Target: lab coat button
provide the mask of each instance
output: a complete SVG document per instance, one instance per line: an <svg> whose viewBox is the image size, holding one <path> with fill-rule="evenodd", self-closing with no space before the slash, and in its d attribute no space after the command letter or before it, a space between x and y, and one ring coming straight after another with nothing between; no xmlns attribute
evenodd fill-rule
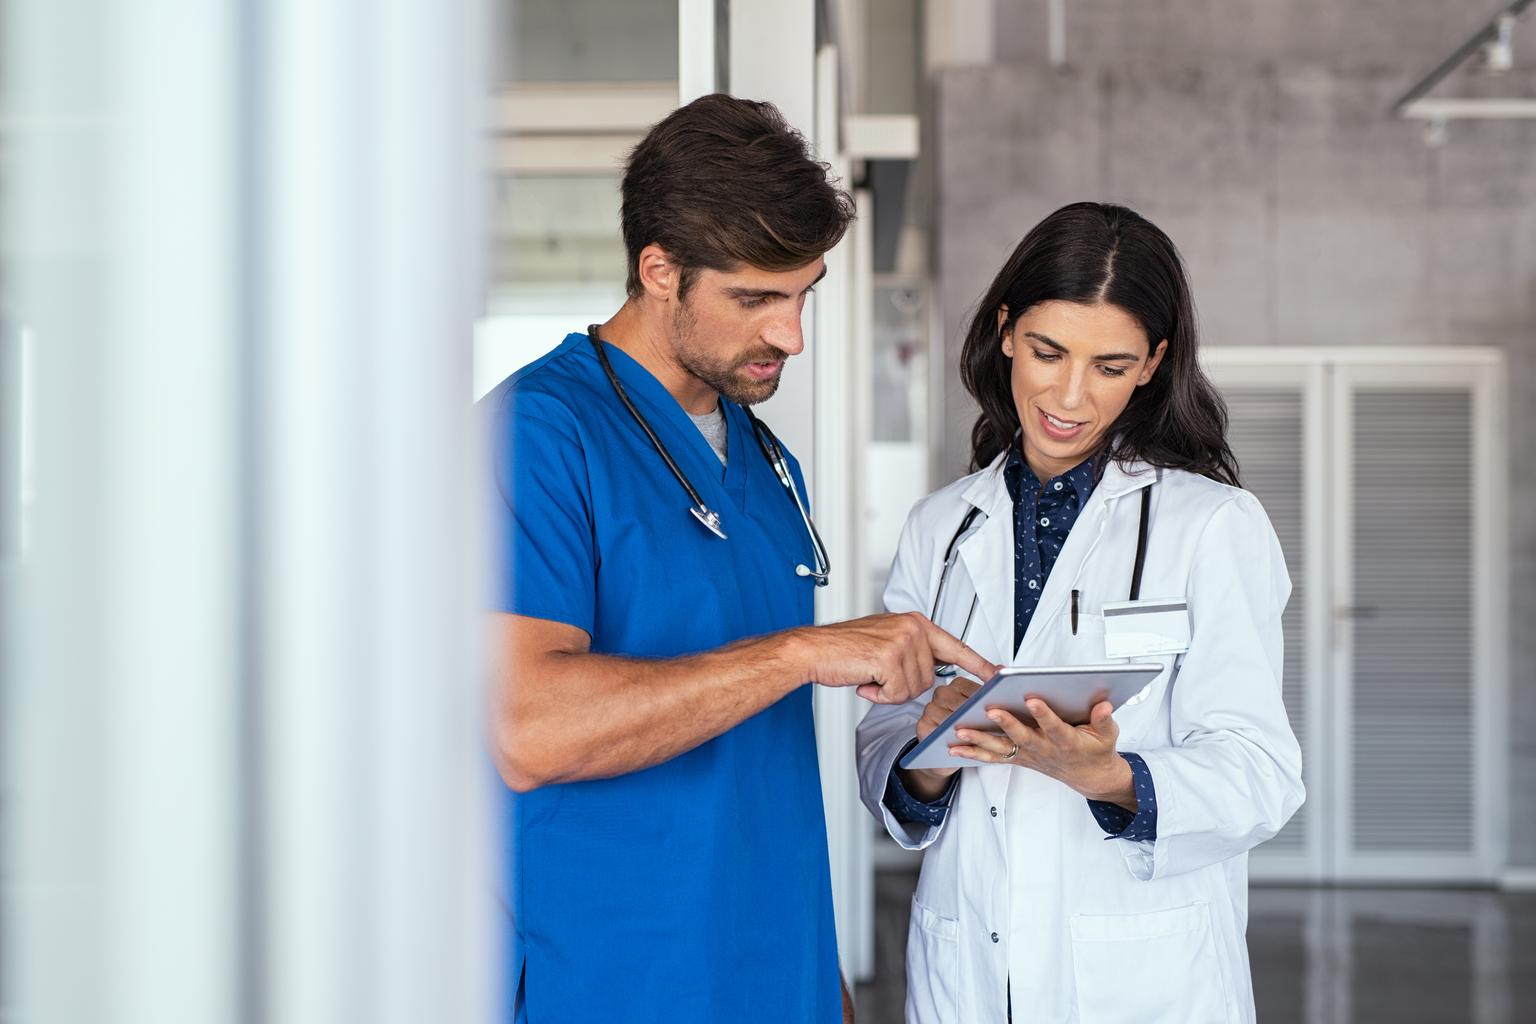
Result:
<svg viewBox="0 0 1536 1024"><path fill-rule="evenodd" d="M997 932L992 932L990 936L992 943L999 943L999 936Z"/></svg>

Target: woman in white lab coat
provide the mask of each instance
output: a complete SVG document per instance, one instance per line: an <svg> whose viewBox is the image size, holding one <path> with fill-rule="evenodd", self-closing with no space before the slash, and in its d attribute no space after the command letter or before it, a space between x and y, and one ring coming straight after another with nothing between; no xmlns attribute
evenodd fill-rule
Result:
<svg viewBox="0 0 1536 1024"><path fill-rule="evenodd" d="M964 732L950 751L976 764L957 770L902 770L897 761L980 685L960 678L907 705L873 707L858 730L862 799L902 847L926 850L908 936L908 1021L928 1024L995 1022L1251 1022L1254 1010L1246 943L1248 850L1276 834L1303 801L1300 752L1283 707L1281 615L1291 588L1279 546L1260 502L1239 487L1221 401L1197 365L1194 309L1178 251L1159 229L1124 207L1078 203L1050 215L1021 242L984 296L963 344L962 377L982 410L973 433L974 472L920 501L908 519L884 597L888 610L927 614L994 663L1045 666L1110 662L1104 607L1128 602L1139 546L1144 553L1135 605L1111 618L1187 603L1187 615L1147 615L1173 652L1134 660L1160 662L1163 672L1118 711L1101 702L1085 726L1068 726L1037 700L1029 703L1032 725L999 710L992 730ZM1147 499L1146 542L1139 544L1144 493ZM936 606L947 554L952 565Z"/></svg>

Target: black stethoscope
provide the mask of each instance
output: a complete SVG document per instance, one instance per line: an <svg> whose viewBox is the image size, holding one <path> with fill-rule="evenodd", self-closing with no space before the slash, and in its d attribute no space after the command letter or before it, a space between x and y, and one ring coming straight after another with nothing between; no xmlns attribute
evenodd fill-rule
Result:
<svg viewBox="0 0 1536 1024"><path fill-rule="evenodd" d="M937 624L937 618L948 577L958 556L959 544L968 534L982 510L973 506L967 512L947 545L936 592L928 620ZM1152 484L1141 489L1137 547L1134 559L1129 601L1139 600L1146 553L1146 547L1149 525ZM979 593L973 598L960 634L957 638L964 643L979 603ZM956 675L957 669L953 664L942 663L935 666L935 676L948 677ZM1072 592L1072 630L1076 633L1078 608L1078 590Z"/></svg>
<svg viewBox="0 0 1536 1024"><path fill-rule="evenodd" d="M813 578L817 586L825 586L829 583L830 564L825 548L813 521L795 486L783 449L775 435L749 408L742 406L751 424L757 444L798 511L812 545L815 568L798 563L795 568L796 575ZM609 382L624 406L639 425L692 502L689 512L703 526L720 539L727 539L719 513L709 508L670 454L655 432L633 403L612 367L596 325L590 325L588 335Z"/></svg>

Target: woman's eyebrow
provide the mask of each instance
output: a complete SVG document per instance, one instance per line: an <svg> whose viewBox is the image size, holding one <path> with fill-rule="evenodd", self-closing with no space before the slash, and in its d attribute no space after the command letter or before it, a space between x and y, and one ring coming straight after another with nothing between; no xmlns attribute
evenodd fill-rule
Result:
<svg viewBox="0 0 1536 1024"><path fill-rule="evenodd" d="M1070 354L1069 349L1061 343L1045 335L1028 330L1025 335L1038 341L1063 354ZM1139 361L1140 357L1133 353L1108 353L1093 356L1095 362Z"/></svg>

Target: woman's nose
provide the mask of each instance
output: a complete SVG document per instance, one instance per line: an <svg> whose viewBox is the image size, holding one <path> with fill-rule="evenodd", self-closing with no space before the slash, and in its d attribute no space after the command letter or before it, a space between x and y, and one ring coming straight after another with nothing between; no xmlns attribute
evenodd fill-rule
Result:
<svg viewBox="0 0 1536 1024"><path fill-rule="evenodd" d="M1062 407L1062 411L1069 411L1083 404L1087 383L1087 367L1081 368L1069 368L1060 389L1060 400Z"/></svg>

